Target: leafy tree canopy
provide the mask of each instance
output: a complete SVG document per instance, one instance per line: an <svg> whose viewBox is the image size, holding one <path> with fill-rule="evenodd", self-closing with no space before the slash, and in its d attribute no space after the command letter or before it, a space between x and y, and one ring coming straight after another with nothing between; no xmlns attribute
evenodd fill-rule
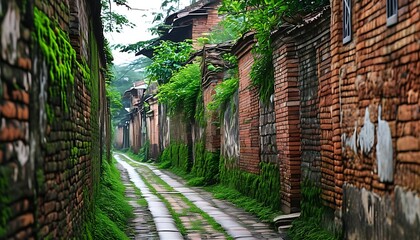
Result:
<svg viewBox="0 0 420 240"><path fill-rule="evenodd" d="M167 104L170 114L178 112L183 112L186 119L192 119L195 114L196 104L197 98L200 92L201 80L201 71L200 66L197 62L193 64L189 64L181 68L170 78L169 82L159 87L159 91L158 95L159 102Z"/></svg>
<svg viewBox="0 0 420 240"><path fill-rule="evenodd" d="M193 50L191 41L186 41L177 43L169 41L162 41L158 46L153 47L154 53L153 61L146 69L148 79L152 81L156 81L160 84L167 83L172 76L183 66L189 58Z"/></svg>

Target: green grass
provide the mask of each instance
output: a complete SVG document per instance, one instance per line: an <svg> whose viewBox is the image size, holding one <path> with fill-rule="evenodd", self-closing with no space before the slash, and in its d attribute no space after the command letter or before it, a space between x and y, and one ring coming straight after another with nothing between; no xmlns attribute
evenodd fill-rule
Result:
<svg viewBox="0 0 420 240"><path fill-rule="evenodd" d="M220 199L227 200L239 207L250 213L254 214L259 217L262 221L271 223L274 217L279 215L282 213L274 210L270 207L264 206L263 204L252 198L245 196L238 191L220 184L216 185L210 186L205 187L206 190L212 193L214 197Z"/></svg>
<svg viewBox="0 0 420 240"><path fill-rule="evenodd" d="M102 171L101 180L99 188L100 188L96 201L93 225L92 224L88 226L88 239L129 239L126 234L130 229L127 228L128 220L133 217L133 210L125 196L125 188L121 181L120 174L114 163L109 163L106 161L102 161Z"/></svg>
<svg viewBox="0 0 420 240"><path fill-rule="evenodd" d="M334 225L328 224L324 221L325 216L330 209L329 209L322 204L322 200L320 196L322 191L320 187L314 185L311 181L307 180L302 183L301 190L302 197L301 204L301 213L300 217L292 222L292 226L288 232L288 236L293 240L305 239L312 240L335 240L342 239L342 233L341 229L337 229Z"/></svg>

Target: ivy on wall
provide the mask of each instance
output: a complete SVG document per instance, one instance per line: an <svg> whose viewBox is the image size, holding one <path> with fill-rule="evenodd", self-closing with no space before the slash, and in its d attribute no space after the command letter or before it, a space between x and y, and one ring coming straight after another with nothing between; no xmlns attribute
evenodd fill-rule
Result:
<svg viewBox="0 0 420 240"><path fill-rule="evenodd" d="M200 67L198 63L189 64L179 69L170 79L168 83L160 85L159 89L159 93L157 95L158 101L165 104L168 106L169 114L173 114L179 112L183 112L186 119L194 119L197 99L198 95L199 96L201 84L201 72Z"/></svg>
<svg viewBox="0 0 420 240"><path fill-rule="evenodd" d="M243 33L247 31L254 31L258 43L253 47L253 53L255 57L251 72L251 79L254 85L258 87L261 100L266 103L274 90L274 76L272 60L272 56L273 50L271 46L271 32L285 22L295 25L302 23L304 15L318 8L329 4L329 0L311 0L289 1L267 0L224 0L219 10L220 13L229 15L225 21L228 21L223 25L230 26L229 22L239 24L243 24L243 27L237 29L242 29ZM243 21L236 20L240 19Z"/></svg>

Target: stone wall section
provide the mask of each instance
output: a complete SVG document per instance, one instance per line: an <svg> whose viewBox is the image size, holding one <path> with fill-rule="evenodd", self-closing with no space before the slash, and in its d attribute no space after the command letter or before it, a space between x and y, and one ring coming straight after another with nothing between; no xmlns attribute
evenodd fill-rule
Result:
<svg viewBox="0 0 420 240"><path fill-rule="evenodd" d="M268 163L278 164L277 150L276 127L276 118L274 108L274 99L272 96L266 104L260 101L259 118L260 151L261 161Z"/></svg>
<svg viewBox="0 0 420 240"><path fill-rule="evenodd" d="M330 64L329 45L330 41L329 30L329 14L322 12L321 18L311 24L297 30L294 37L297 42L297 53L299 57L299 70L298 85L300 93L300 112L301 144L302 180L309 179L320 186L321 176L321 123L319 98L319 87L321 78L330 72Z"/></svg>

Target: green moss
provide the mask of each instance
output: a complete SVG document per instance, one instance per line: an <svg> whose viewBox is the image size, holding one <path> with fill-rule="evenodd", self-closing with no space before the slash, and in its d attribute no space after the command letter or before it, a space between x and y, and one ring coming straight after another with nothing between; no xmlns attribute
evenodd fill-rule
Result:
<svg viewBox="0 0 420 240"><path fill-rule="evenodd" d="M42 187L45 181L45 177L43 169L38 169L36 170L37 184L39 188L43 188Z"/></svg>
<svg viewBox="0 0 420 240"><path fill-rule="evenodd" d="M195 158L194 160L194 164L191 171L193 175L204 178L204 185L209 185L217 183L219 180L219 158L220 152L210 152L205 150L205 145L203 141L200 141L195 144L194 149L194 154Z"/></svg>
<svg viewBox="0 0 420 240"><path fill-rule="evenodd" d="M221 158L220 167L220 180L223 185L233 188L246 195L257 200L263 204L269 206L275 210L280 210L280 172L276 164L264 163L260 163L260 174L253 174L242 171L235 167L232 159Z"/></svg>
<svg viewBox="0 0 420 240"><path fill-rule="evenodd" d="M7 231L7 227L9 219L11 215L11 210L9 206L10 201L9 194L10 196L9 189L9 177L11 176L8 172L5 167L0 167L0 239L6 235Z"/></svg>
<svg viewBox="0 0 420 240"><path fill-rule="evenodd" d="M172 143L164 150L160 158L160 168L168 168L172 167L180 170L184 172L184 173L188 173L190 171L191 167L191 159L188 152L188 147L186 144L180 143Z"/></svg>
<svg viewBox="0 0 420 240"><path fill-rule="evenodd" d="M61 106L66 114L69 110L68 103L68 97L73 97L73 87L75 79L75 72L80 71L84 79L89 83L90 75L90 71L85 62L80 63L77 61L76 52L71 45L68 34L60 29L59 25L55 21L51 21L47 15L37 8L34 8L34 24L35 28L33 34L33 38L35 41L44 57L48 67L49 75L49 85L48 89L49 97L53 99L60 98ZM54 109L48 104L46 108L48 118L51 124L54 117Z"/></svg>

